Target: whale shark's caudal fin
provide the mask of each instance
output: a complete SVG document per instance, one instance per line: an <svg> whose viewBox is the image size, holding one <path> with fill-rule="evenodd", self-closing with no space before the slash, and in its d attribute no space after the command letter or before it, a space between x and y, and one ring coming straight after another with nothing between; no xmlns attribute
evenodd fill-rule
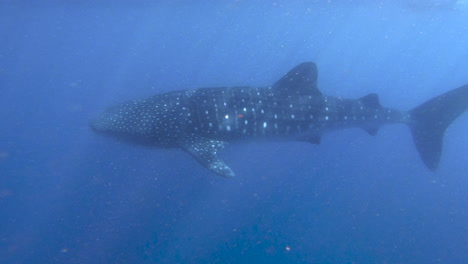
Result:
<svg viewBox="0 0 468 264"><path fill-rule="evenodd" d="M420 155L423 161L430 170L436 170L439 163L442 150L443 141L443 137L446 130L451 123L468 108L468 84L445 93L426 102L410 111L411 119L410 126L415 144Z"/></svg>

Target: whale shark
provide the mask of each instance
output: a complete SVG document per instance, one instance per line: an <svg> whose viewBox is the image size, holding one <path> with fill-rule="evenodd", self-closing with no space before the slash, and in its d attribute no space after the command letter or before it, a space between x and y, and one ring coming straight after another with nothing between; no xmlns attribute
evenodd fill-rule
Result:
<svg viewBox="0 0 468 264"><path fill-rule="evenodd" d="M217 155L228 143L249 140L265 139L270 140L302 141L320 145L322 135L330 131L356 127L361 128L371 135L376 135L378 130L382 125L400 123L405 124L410 128L416 148L424 164L433 172L438 167L442 151L444 133L451 123L468 108L468 85L461 86L436 97L407 112L381 106L378 95L373 93L356 99L348 99L325 95L317 87L318 72L316 64L312 62L304 62L293 68L272 85L265 87L215 87L173 91L122 103L109 108L90 122L91 128L98 133L112 136L126 142L160 148L179 148L188 153L203 166L221 177L233 177L236 173Z"/></svg>

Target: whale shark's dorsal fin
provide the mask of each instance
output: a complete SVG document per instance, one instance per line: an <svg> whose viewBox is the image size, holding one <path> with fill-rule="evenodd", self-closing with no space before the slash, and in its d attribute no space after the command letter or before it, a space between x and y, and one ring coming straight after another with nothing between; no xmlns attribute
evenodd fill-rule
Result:
<svg viewBox="0 0 468 264"><path fill-rule="evenodd" d="M322 94L317 87L317 80L318 76L316 64L312 62L305 62L298 65L291 70L275 83L272 87L278 94L283 96L294 95L308 95L321 96Z"/></svg>
<svg viewBox="0 0 468 264"><path fill-rule="evenodd" d="M179 146L193 157L202 165L217 174L224 177L230 178L235 176L234 172L220 159L218 158L217 153L223 149L226 143L222 141L214 140L201 137L195 137L191 138L188 138L180 142L179 141Z"/></svg>

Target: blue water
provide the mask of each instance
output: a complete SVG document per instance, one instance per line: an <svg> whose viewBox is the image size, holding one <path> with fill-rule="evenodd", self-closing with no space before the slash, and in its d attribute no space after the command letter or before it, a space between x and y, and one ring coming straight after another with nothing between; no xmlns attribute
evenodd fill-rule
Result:
<svg viewBox="0 0 468 264"><path fill-rule="evenodd" d="M402 125L384 126L374 138L357 128L325 135L320 146L299 142L230 144L221 155L237 174L233 180L217 177L180 150L145 149L97 136L88 128L88 120L110 105L126 100L173 90L199 87L244 85L265 86L273 83L294 66L304 61L316 61L319 71L319 87L324 94L355 98L374 92L379 94L383 105L407 110L437 95L468 82L468 4L440 0L429 6L420 1L232 1L19 1L0 1L0 263L277 263L468 263L468 113L455 121L446 133L440 169L435 173L430 172L419 159L408 129Z"/></svg>

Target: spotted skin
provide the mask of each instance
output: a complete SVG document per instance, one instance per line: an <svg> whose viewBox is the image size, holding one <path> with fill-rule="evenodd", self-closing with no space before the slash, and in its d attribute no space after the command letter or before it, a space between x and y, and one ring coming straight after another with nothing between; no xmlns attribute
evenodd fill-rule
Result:
<svg viewBox="0 0 468 264"><path fill-rule="evenodd" d="M139 100L134 100L112 107L91 122L91 126L95 131L108 134L128 141L156 147L167 148L175 147L179 139L186 135L189 130L189 122L192 118L191 111L188 107L188 100L190 97L186 91L176 91Z"/></svg>
<svg viewBox="0 0 468 264"><path fill-rule="evenodd" d="M383 108L377 103L373 105L362 100L353 100L321 95L297 95L284 98L279 98L275 95L272 87L261 88L239 87L229 88L202 88L197 90L189 100L192 117L188 122L195 125L189 126L190 133L200 136L225 141L231 141L261 137L266 138L290 138L294 140L301 136L313 134L320 135L327 130L340 129L346 127L362 127L366 129L377 128L381 123L398 122L404 122L405 114L395 110Z"/></svg>
<svg viewBox="0 0 468 264"><path fill-rule="evenodd" d="M376 94L370 94L358 99L347 99L323 95L317 88L317 71L314 63L308 62L297 66L280 79L277 83L268 87L225 87L175 91L125 103L112 107L90 123L95 131L135 143L162 148L181 148L194 157L199 163L220 176L233 177L234 173L217 155L224 147L227 142L263 138L273 140L285 140L306 141L317 145L323 133L333 130L354 127L361 127L370 134L375 135L382 124L393 123L411 123L411 113L382 107Z"/></svg>

